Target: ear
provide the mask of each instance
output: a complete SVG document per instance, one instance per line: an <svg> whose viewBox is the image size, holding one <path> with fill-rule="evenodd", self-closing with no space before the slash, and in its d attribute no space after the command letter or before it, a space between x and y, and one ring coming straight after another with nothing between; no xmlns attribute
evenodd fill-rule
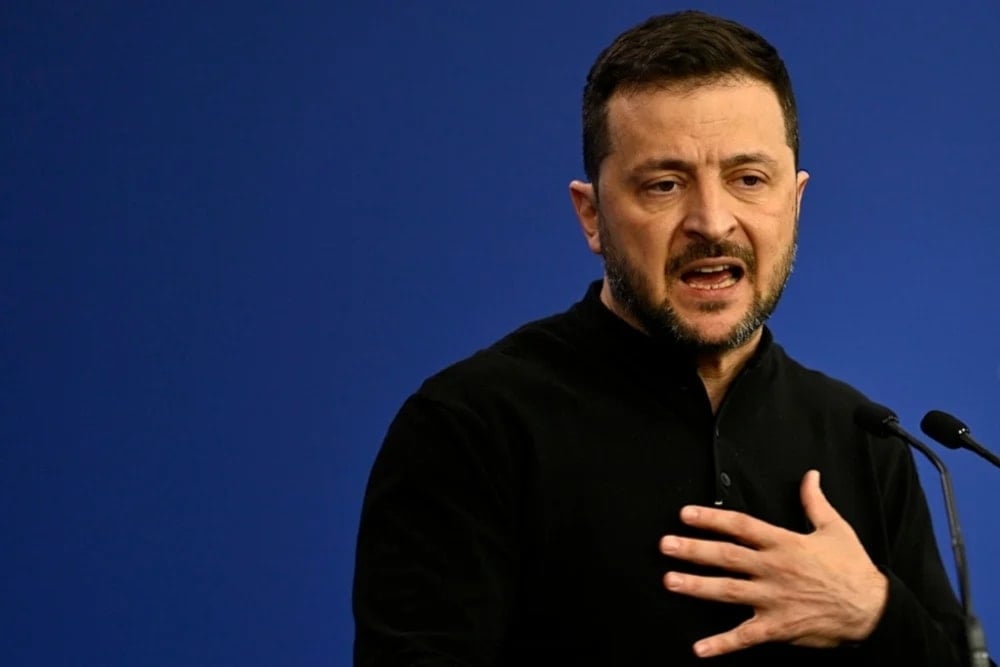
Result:
<svg viewBox="0 0 1000 667"><path fill-rule="evenodd" d="M810 177L809 173L803 170L798 170L796 178L797 182L796 191L796 195L797 199L796 204L796 210L800 212L801 208L802 199L806 185Z"/></svg>
<svg viewBox="0 0 1000 667"><path fill-rule="evenodd" d="M601 243L598 225L598 217L599 213L594 186L590 183L574 180L569 184L569 190L573 206L590 250L596 254L601 254Z"/></svg>

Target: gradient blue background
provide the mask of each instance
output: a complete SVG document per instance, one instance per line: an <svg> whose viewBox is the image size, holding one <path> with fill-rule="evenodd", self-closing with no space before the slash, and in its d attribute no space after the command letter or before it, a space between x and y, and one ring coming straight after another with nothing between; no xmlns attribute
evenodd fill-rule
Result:
<svg viewBox="0 0 1000 667"><path fill-rule="evenodd" d="M191 2L58 2L6 0L0 7L0 660L7 667L63 665L348 665L353 628L348 606L354 542L364 483L384 430L401 401L424 377L526 321L567 307L599 273L572 216L565 185L580 174L579 95L588 65L613 36L650 14L684 7L663 2ZM793 75L800 104L803 166L812 173L802 216L799 263L772 326L788 351L894 407L911 431L931 407L955 411L987 445L1000 450L1000 321L998 268L1000 164L1000 2L918 3L900 2L701 3L756 28L780 48ZM967 453L946 451L958 489L977 607L996 655L1000 653L1000 538L996 533L999 472ZM920 461L946 561L952 567L936 476Z"/></svg>

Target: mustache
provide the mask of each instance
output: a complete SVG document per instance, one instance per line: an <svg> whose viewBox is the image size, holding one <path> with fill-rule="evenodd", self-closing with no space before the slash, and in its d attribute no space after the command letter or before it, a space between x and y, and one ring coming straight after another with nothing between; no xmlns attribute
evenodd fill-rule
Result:
<svg viewBox="0 0 1000 667"><path fill-rule="evenodd" d="M669 260L667 267L668 274L673 275L679 274L684 266L698 260L722 257L730 257L740 260L746 267L748 272L752 274L756 267L756 259L753 249L730 242L723 241L713 243L703 242L692 244L685 248L683 252Z"/></svg>

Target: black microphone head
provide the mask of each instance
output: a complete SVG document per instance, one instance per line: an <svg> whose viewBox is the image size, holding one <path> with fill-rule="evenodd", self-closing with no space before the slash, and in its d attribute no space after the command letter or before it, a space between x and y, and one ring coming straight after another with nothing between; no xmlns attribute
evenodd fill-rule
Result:
<svg viewBox="0 0 1000 667"><path fill-rule="evenodd" d="M888 408L873 402L863 402L856 407L854 413L854 419L857 425L870 433L879 437L887 437L895 434L895 430L890 427L898 422L898 417Z"/></svg>
<svg viewBox="0 0 1000 667"><path fill-rule="evenodd" d="M962 436L969 432L968 426L955 417L942 411L932 410L927 413L920 422L920 427L925 434L947 447L954 449L959 449L965 446Z"/></svg>

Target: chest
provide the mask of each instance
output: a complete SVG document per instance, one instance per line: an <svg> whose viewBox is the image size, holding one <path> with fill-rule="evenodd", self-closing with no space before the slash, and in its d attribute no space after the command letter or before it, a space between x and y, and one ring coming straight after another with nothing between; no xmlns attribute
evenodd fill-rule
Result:
<svg viewBox="0 0 1000 667"><path fill-rule="evenodd" d="M577 571L598 572L607 577L658 583L665 567L657 546L663 534L692 534L678 519L681 507L691 504L720 507L745 513L798 533L812 530L800 501L800 481L809 469L821 470L828 499L875 549L882 541L878 496L866 458L822 412L784 400L767 400L739 393L732 395L714 416L703 394L678 390L654 397L605 386L590 393L548 397L544 419L524 422L516 435L525 451L523 476L524 520L532 547L544 559ZM565 554L574 554L569 566Z"/></svg>

